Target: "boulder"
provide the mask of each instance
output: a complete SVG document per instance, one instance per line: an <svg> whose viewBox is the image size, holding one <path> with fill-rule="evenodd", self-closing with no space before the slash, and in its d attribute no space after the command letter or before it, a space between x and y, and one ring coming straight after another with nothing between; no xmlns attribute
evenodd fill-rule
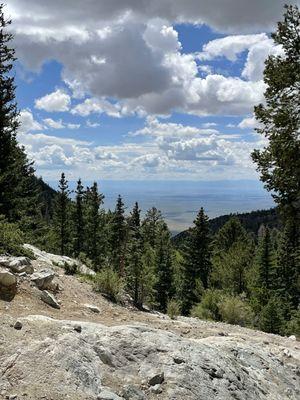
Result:
<svg viewBox="0 0 300 400"><path fill-rule="evenodd" d="M126 400L146 400L147 398L143 392L139 389L136 387L132 385L126 385L123 389L122 393L122 397Z"/></svg>
<svg viewBox="0 0 300 400"><path fill-rule="evenodd" d="M157 374L156 374L151 377L148 381L148 384L151 386L159 385L159 384L163 383L164 379L164 373L162 372Z"/></svg>
<svg viewBox="0 0 300 400"><path fill-rule="evenodd" d="M6 268L1 268L0 266L0 285L6 287L16 287L17 285L17 280L16 276L12 273Z"/></svg>
<svg viewBox="0 0 300 400"><path fill-rule="evenodd" d="M40 290L49 289L51 286L52 281L55 276L55 272L50 269L44 269L31 275L31 280Z"/></svg>
<svg viewBox="0 0 300 400"><path fill-rule="evenodd" d="M4 268L0 267L0 298L1 298L8 301L12 300L15 295L17 291L17 277L6 268Z"/></svg>
<svg viewBox="0 0 300 400"><path fill-rule="evenodd" d="M60 305L59 304L55 298L52 294L45 290L44 289L41 293L41 300L45 302L47 304L54 308L59 309L60 309Z"/></svg>
<svg viewBox="0 0 300 400"><path fill-rule="evenodd" d="M32 274L34 271L34 269L29 258L25 257L0 256L0 265L5 267L16 273L23 273Z"/></svg>

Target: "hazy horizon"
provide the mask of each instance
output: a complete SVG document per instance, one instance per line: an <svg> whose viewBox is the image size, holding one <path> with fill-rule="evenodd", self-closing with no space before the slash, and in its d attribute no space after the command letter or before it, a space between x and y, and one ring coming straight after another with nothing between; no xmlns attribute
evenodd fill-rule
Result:
<svg viewBox="0 0 300 400"><path fill-rule="evenodd" d="M186 229L191 226L196 214L200 207L204 207L205 211L210 218L231 213L246 212L262 209L267 209L275 205L270 193L265 190L262 183L258 180L218 181L142 181L130 180L126 181L110 180L98 180L99 190L105 195L104 204L105 209L114 209L117 196L120 194L124 201L126 209L126 213L129 213L135 201L138 201L143 215L147 209L153 206L161 210L168 225L173 234L177 233ZM69 186L71 190L75 189L76 181L69 181ZM48 181L52 188L57 189L57 182L52 181ZM91 185L92 181L82 181L85 186Z"/></svg>

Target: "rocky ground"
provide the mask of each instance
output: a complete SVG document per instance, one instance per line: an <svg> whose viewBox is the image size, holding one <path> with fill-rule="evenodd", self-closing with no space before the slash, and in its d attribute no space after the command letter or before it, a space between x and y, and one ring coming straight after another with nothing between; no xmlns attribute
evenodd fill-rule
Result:
<svg viewBox="0 0 300 400"><path fill-rule="evenodd" d="M25 260L18 264L17 260L0 257L0 292L7 294L0 302L0 399L31 400L96 399L101 400L130 399L134 400L153 399L189 399L193 400L228 399L300 399L300 344L293 338L287 338L220 323L214 323L181 317L174 321L163 315L142 312L113 304L92 290L91 284L74 276L65 276L62 264L73 260L52 256L34 249L38 260L26 264ZM92 273L85 267L80 265L84 273ZM9 274L16 278L17 284L12 284L13 278Z"/></svg>

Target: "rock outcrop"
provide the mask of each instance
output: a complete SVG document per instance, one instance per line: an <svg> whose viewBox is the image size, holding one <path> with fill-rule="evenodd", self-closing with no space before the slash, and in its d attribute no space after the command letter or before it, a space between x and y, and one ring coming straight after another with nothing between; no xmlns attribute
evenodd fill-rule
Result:
<svg viewBox="0 0 300 400"><path fill-rule="evenodd" d="M9 300L13 298L16 293L17 289L17 277L6 268L0 267L0 299Z"/></svg>
<svg viewBox="0 0 300 400"><path fill-rule="evenodd" d="M88 399L92 400L101 399L122 400L126 399L197 400L201 399L227 400L231 399L248 400L299 400L300 390L299 348L296 342L289 339L282 339L289 348L289 357L284 352L285 347L273 343L265 344L230 336L209 337L202 339L188 339L167 331L154 329L145 325L107 327L100 324L80 322L81 330L74 330L78 323L70 321L60 321L40 316L31 316L21 319L23 327L21 332L11 328L12 324L8 317L1 321L0 362L0 398L14 394L20 399L51 399L55 400L70 399L79 400Z"/></svg>

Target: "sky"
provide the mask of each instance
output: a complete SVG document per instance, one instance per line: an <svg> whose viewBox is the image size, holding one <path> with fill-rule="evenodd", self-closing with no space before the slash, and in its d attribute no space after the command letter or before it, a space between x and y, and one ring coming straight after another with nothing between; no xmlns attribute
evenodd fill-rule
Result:
<svg viewBox="0 0 300 400"><path fill-rule="evenodd" d="M21 127L17 136L34 162L38 173L48 181L57 180L62 170L70 180L82 179L137 180L209 181L259 179L249 153L255 148L263 148L267 141L253 130L258 126L253 116L253 106L264 101L265 86L263 79L264 62L269 54L282 54L282 49L274 44L270 36L282 14L284 0L84 0L9 0L5 12L13 21L11 28L15 36L14 43L18 60L15 68L18 104L21 111Z"/></svg>

